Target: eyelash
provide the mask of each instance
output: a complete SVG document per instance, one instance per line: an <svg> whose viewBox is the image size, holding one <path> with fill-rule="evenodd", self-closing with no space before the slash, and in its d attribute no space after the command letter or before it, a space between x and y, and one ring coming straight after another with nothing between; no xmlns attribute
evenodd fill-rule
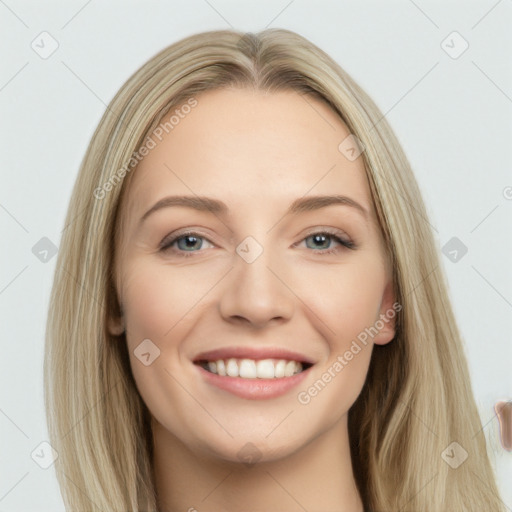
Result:
<svg viewBox="0 0 512 512"><path fill-rule="evenodd" d="M211 243L207 238L196 232L192 231L181 233L173 237L169 240L164 239L161 243L159 248L160 252L173 252L180 257L193 257L195 252L196 253L201 251L182 251L170 250L172 245L177 241L188 236L191 236L204 239ZM342 247L352 250L357 248L353 241L343 239L339 236L339 232L325 229L321 231L311 233L301 240L299 243L315 235L326 235L331 238L340 243ZM323 256L336 253L342 248L336 247L334 248L326 249L319 251L313 251Z"/></svg>

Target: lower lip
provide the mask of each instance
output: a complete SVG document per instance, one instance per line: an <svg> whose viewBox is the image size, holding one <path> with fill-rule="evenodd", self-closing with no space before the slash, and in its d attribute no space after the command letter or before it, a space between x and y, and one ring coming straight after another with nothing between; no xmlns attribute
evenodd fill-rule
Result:
<svg viewBox="0 0 512 512"><path fill-rule="evenodd" d="M269 399L284 395L304 380L311 367L301 372L290 377L267 379L249 379L237 377L232 377L222 376L210 372L198 365L195 365L198 369L203 377L208 383L242 398L255 400L260 399Z"/></svg>

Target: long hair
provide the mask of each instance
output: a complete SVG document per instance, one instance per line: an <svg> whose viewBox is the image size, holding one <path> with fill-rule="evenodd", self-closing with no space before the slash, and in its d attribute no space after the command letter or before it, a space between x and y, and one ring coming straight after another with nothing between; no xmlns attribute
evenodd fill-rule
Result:
<svg viewBox="0 0 512 512"><path fill-rule="evenodd" d="M136 388L131 372L124 335L112 336L107 329L107 318L120 312L114 284L115 239L119 234L119 207L150 134L179 106L201 101L200 92L225 87L249 87L268 92L290 90L326 101L362 144L366 174L391 263L397 300L403 307L398 314L396 334L392 343L374 347L366 381L349 414L349 436L354 475L366 509L373 512L503 511L471 387L461 339L451 307L437 249L413 173L399 142L377 106L344 70L325 53L300 35L281 29L268 29L256 34L226 30L201 33L186 38L160 51L129 78L106 109L86 152L72 194L58 256L48 316L44 369L46 410L50 441L59 456L54 465L64 499L69 510L150 511L157 510L152 460L152 442L149 413ZM468 456L457 468L447 456L461 461Z"/></svg>

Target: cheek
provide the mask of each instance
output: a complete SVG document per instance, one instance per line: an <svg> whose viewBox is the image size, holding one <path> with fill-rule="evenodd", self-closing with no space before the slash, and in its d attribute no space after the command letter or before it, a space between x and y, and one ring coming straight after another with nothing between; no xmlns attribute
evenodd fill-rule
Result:
<svg viewBox="0 0 512 512"><path fill-rule="evenodd" d="M331 352L341 350L367 328L373 325L379 317L379 312L385 285L385 272L382 266L373 258L361 258L356 262L343 265L312 268L310 273L307 269L300 274L301 285L298 294L324 324L322 331L331 348Z"/></svg>
<svg viewBox="0 0 512 512"><path fill-rule="evenodd" d="M189 268L176 268L172 269L163 265L144 262L132 264L127 270L125 284L122 295L123 306L127 330L132 343L137 343L148 337L157 344L167 343L186 327L188 319L202 307L201 301L213 284L212 272L204 273L197 265Z"/></svg>
<svg viewBox="0 0 512 512"><path fill-rule="evenodd" d="M302 293L306 303L323 322L316 321L316 325L320 326L328 346L315 373L314 381L309 383L310 387L301 390L302 394L298 396L299 403L315 409L327 411L332 421L338 419L341 414L347 411L357 398L365 382L373 346L371 337L375 335L374 326L379 317L379 311L385 284L385 270L373 257L355 263L337 267L335 271L327 268L315 271L315 277L302 274L303 283L315 282L314 290L305 286Z"/></svg>

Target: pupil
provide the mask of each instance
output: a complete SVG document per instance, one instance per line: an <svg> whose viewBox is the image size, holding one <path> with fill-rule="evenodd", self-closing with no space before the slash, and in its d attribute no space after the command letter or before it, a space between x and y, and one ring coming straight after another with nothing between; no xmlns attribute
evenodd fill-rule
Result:
<svg viewBox="0 0 512 512"><path fill-rule="evenodd" d="M185 244L187 248L194 248L194 245L197 245L197 238L194 236L188 235L181 240L185 240Z"/></svg>
<svg viewBox="0 0 512 512"><path fill-rule="evenodd" d="M315 244L316 243L322 244L322 242L325 243L326 237L325 235L314 235Z"/></svg>

